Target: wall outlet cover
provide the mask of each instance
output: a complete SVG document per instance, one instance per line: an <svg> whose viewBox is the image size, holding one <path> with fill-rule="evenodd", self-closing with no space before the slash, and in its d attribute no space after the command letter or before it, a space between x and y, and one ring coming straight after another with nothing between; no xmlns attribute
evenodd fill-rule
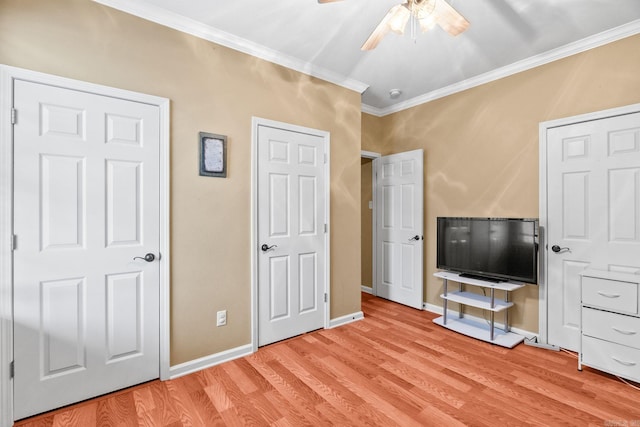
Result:
<svg viewBox="0 0 640 427"><path fill-rule="evenodd" d="M217 311L217 326L222 326L226 325L227 319L227 310Z"/></svg>

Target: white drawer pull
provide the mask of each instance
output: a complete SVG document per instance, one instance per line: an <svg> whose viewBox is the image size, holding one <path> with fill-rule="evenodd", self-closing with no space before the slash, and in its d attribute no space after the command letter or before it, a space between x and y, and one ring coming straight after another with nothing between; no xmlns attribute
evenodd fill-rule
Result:
<svg viewBox="0 0 640 427"><path fill-rule="evenodd" d="M625 366L635 366L636 364L636 362L630 362L621 360L616 358L617 357L611 356L612 359L617 362Z"/></svg>
<svg viewBox="0 0 640 427"><path fill-rule="evenodd" d="M619 333L626 335L635 335L636 333L636 331L622 330L615 327L611 327L613 330Z"/></svg>
<svg viewBox="0 0 640 427"><path fill-rule="evenodd" d="M620 294L612 294L601 291L598 291L597 293L602 296L608 298L616 298L620 297Z"/></svg>

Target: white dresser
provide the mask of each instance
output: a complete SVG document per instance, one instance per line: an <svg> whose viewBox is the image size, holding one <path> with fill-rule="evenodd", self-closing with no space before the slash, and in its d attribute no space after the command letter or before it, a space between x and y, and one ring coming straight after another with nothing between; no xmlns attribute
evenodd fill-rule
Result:
<svg viewBox="0 0 640 427"><path fill-rule="evenodd" d="M582 371L582 364L634 381L640 381L640 275L588 269L581 272L581 331L578 369Z"/></svg>

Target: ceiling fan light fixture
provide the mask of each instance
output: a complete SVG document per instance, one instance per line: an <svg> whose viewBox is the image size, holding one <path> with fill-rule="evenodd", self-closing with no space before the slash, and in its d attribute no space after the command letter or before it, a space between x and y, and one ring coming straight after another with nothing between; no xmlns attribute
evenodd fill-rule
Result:
<svg viewBox="0 0 640 427"><path fill-rule="evenodd" d="M411 37L415 43L416 37L416 28L419 22L422 31L424 32L438 25L452 36L455 36L465 31L470 23L445 0L406 0L404 3L398 4L392 7L383 18L362 46L361 50L366 51L374 49L388 32L392 31L403 35L407 24L411 19Z"/></svg>
<svg viewBox="0 0 640 427"><path fill-rule="evenodd" d="M420 27L423 33L424 32L425 32L432 29L437 25L436 21L433 16L428 16L428 17L420 19L419 20Z"/></svg>
<svg viewBox="0 0 640 427"><path fill-rule="evenodd" d="M412 0L411 5L412 11L415 17L419 20L427 18L431 16L433 20L433 13L435 9L436 5L436 0Z"/></svg>
<svg viewBox="0 0 640 427"><path fill-rule="evenodd" d="M396 33L400 34L404 34L404 30L409 19L411 15L411 11L402 5L399 5L396 9L393 14L390 18L387 24L390 30Z"/></svg>

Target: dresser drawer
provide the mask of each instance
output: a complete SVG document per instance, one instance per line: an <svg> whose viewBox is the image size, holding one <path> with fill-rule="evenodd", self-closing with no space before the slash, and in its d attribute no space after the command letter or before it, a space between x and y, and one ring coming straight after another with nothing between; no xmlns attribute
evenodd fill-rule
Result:
<svg viewBox="0 0 640 427"><path fill-rule="evenodd" d="M581 355L583 364L635 381L640 381L640 350L590 337L582 336L582 350Z"/></svg>
<svg viewBox="0 0 640 427"><path fill-rule="evenodd" d="M613 280L591 277L582 277L582 303L586 305L599 307L610 310L624 312L634 314L638 314L638 284L636 283Z"/></svg>
<svg viewBox="0 0 640 427"><path fill-rule="evenodd" d="M582 334L640 349L640 318L583 307L582 312Z"/></svg>

